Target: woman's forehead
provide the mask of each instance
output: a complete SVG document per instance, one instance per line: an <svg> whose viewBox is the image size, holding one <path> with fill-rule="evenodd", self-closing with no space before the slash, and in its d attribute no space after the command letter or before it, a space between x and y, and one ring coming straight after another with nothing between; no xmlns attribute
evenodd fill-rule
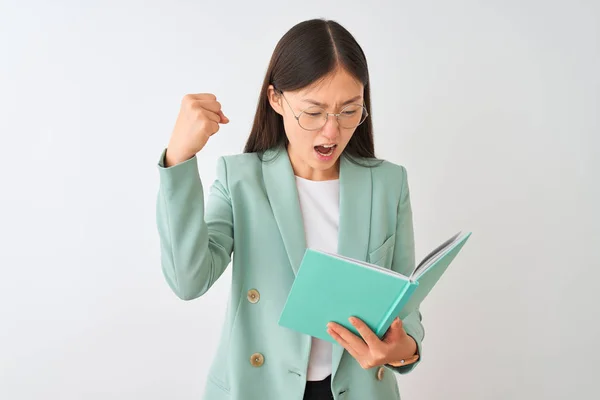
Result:
<svg viewBox="0 0 600 400"><path fill-rule="evenodd" d="M332 103L340 104L358 96L362 98L364 89L362 83L348 73L341 72L336 73L325 77L319 81L307 87L297 91L296 96L301 99L325 105L334 104Z"/></svg>

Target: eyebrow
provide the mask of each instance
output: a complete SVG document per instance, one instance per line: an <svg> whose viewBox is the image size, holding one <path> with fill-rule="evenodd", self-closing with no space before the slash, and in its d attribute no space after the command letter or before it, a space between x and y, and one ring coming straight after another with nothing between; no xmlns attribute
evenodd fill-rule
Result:
<svg viewBox="0 0 600 400"><path fill-rule="evenodd" d="M309 103L322 107L327 107L328 105L324 103L322 103L312 99L303 99L303 101ZM344 106L348 104L353 103L362 98L361 97L360 95L358 96L356 96L342 103L341 106Z"/></svg>

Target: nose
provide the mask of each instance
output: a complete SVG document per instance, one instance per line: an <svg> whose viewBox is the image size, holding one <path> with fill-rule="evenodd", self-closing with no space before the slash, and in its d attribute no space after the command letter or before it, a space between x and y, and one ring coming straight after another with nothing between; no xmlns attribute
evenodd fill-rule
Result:
<svg viewBox="0 0 600 400"><path fill-rule="evenodd" d="M337 119L334 115L328 115L327 121L323 127L321 132L323 136L324 136L329 140L334 141L339 134L339 123Z"/></svg>

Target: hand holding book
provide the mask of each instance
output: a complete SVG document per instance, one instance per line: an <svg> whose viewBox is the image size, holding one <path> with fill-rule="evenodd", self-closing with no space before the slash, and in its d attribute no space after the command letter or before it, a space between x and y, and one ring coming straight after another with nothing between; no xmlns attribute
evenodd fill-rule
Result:
<svg viewBox="0 0 600 400"><path fill-rule="evenodd" d="M417 345L414 339L405 332L401 319L396 318L381 340L361 319L352 316L349 321L356 329L359 333L360 337L356 335L341 325L331 321L327 326L327 332L358 361L362 368L367 369L377 366L388 364L395 366L407 365L412 362L416 361L416 358L411 358L417 353Z"/></svg>

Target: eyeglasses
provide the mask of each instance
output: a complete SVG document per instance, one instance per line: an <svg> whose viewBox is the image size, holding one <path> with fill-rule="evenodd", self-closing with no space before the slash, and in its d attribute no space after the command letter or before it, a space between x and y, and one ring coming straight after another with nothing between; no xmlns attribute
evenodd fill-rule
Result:
<svg viewBox="0 0 600 400"><path fill-rule="evenodd" d="M327 122L329 115L332 115L336 117L340 127L347 129L351 129L355 128L364 122L368 115L367 109L364 105L356 104L350 104L346 106L338 113L329 113L321 107L317 106L311 106L301 111L299 115L296 115L292 107L281 90L277 90L284 99L290 108L300 127L306 130L312 131L321 129Z"/></svg>

